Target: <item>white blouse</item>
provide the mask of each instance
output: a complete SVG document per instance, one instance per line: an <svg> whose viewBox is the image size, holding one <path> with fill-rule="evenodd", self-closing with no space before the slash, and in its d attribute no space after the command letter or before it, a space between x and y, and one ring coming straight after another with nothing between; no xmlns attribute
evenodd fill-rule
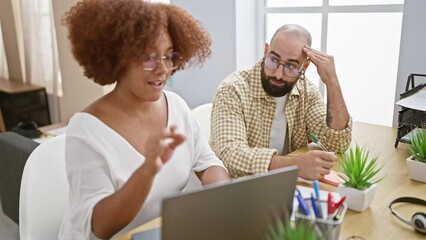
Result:
<svg viewBox="0 0 426 240"><path fill-rule="evenodd" d="M144 162L145 158L119 134L91 114L78 112L70 120L67 128L66 147L66 164L69 186L69 196L70 204L68 213L64 217L59 236L60 239L96 239L91 230L91 218L93 209L97 202L115 192L122 187L137 168ZM138 226L160 216L162 198L180 193L186 184L192 171L199 172L213 166L224 166L211 149L206 140L202 135L200 129L189 108L182 98L173 92L164 91L167 99L168 109L168 126L177 125L177 131L186 135L184 143L177 147L172 157L155 177L152 187L143 206L135 218L124 228L114 236L120 235Z"/></svg>

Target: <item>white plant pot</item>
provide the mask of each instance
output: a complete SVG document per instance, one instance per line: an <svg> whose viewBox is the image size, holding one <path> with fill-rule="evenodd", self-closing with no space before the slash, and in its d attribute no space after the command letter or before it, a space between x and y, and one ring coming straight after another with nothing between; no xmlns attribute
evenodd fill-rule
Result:
<svg viewBox="0 0 426 240"><path fill-rule="evenodd" d="M422 182L425 182L426 184L426 163L420 162L416 160L415 161L411 155L406 161L407 165L408 173L411 179Z"/></svg>
<svg viewBox="0 0 426 240"><path fill-rule="evenodd" d="M377 188L377 184L373 184L368 188L364 190L360 190L353 188L347 187L342 184L340 184L338 188L341 197L346 196L346 202L348 206L349 209L359 212L363 212L365 210L370 206L374 198L376 191Z"/></svg>

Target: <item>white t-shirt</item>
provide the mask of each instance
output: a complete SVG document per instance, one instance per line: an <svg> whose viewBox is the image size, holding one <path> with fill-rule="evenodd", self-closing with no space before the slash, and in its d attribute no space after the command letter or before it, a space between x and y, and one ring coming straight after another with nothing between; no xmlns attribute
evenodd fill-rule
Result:
<svg viewBox="0 0 426 240"><path fill-rule="evenodd" d="M97 202L115 192L123 186L135 170L144 162L145 158L119 134L91 114L78 112L70 120L67 128L66 147L66 164L70 193L70 202L69 211L64 217L59 236L60 239L96 239L91 230L91 218L93 209ZM192 171L199 172L213 166L220 166L224 167L222 162L217 158L202 135L199 127L184 100L175 93L164 91L167 98L168 110L168 126L174 125L178 126L177 132L184 133L187 137L183 144L177 147L172 157L156 176L149 194L144 204L138 214L126 227L116 234L116 237L140 225L160 216L162 199L168 196L180 193L186 184Z"/></svg>
<svg viewBox="0 0 426 240"><path fill-rule="evenodd" d="M287 121L285 113L285 107L287 99L288 94L282 97L275 97L276 106L275 111L274 118L272 122L272 126L271 128L269 148L272 149L276 149L279 155L282 155L284 152L285 140L287 125Z"/></svg>

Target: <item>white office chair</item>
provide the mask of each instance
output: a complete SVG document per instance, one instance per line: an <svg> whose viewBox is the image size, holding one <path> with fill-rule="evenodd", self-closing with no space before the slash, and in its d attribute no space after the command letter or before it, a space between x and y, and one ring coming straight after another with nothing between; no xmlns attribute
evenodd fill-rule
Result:
<svg viewBox="0 0 426 240"><path fill-rule="evenodd" d="M207 140L208 142L210 135L210 118L212 107L212 103L207 103L197 107L192 110L192 113L195 118L199 124L201 128L201 131L203 135Z"/></svg>
<svg viewBox="0 0 426 240"><path fill-rule="evenodd" d="M25 165L21 181L19 211L20 225L19 223L20 240L43 240L58 239L58 235L63 216L69 204L68 195L68 186L65 167L65 134L62 134L46 141L38 146L30 155Z"/></svg>
<svg viewBox="0 0 426 240"><path fill-rule="evenodd" d="M202 135L207 141L209 140L210 132L210 117L212 105L212 103L208 103L199 106L193 109L192 113L194 117L197 121L200 126ZM202 185L195 173L192 173L185 188L184 188L183 192L191 190L201 189Z"/></svg>

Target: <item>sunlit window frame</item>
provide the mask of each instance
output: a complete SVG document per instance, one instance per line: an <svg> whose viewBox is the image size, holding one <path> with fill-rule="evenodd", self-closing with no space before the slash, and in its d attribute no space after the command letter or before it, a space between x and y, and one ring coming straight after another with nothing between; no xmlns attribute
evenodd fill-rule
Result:
<svg viewBox="0 0 426 240"><path fill-rule="evenodd" d="M329 0L323 0L322 6L308 7L266 7L266 0L259 0L257 8L258 9L257 14L258 24L257 28L259 32L257 42L261 44L257 44L258 50L257 48L258 57L263 56L263 43L267 42L266 29L266 15L272 13L291 13L295 14L308 13L322 13L321 42L320 50L327 53L328 19L329 13L384 13L389 12L398 13L398 12L402 13L404 4L388 4L366 5L329 6ZM320 80L319 85L319 90L324 97L325 89L324 84Z"/></svg>

